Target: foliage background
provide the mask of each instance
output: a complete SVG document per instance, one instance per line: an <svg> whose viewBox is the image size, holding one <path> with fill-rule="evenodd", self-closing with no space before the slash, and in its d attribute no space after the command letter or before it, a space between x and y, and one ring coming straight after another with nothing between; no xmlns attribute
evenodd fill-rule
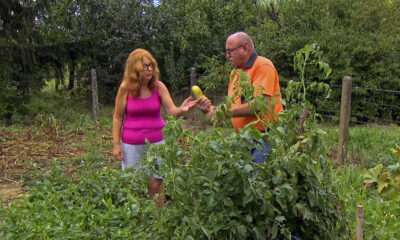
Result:
<svg viewBox="0 0 400 240"><path fill-rule="evenodd" d="M5 90L0 92L0 116L3 121L11 122L14 115L18 119L26 110L26 104L49 79L56 79L55 89L65 86L71 93L90 100L90 68L96 68L98 75L101 104L112 105L122 75L125 59L132 50L139 47L149 49L159 62L162 79L173 92L189 85L188 69L193 66L198 67L200 73L227 76L228 67L221 69L225 62L224 41L230 33L242 30L248 32L253 38L257 51L274 62L282 80L297 79L292 64L295 52L307 44L315 43L319 45L332 69L332 74L323 82L340 85L343 75L352 75L356 86L400 90L400 0L377 1L371 0L320 0L312 1L280 0L276 1L260 0L235 0L227 2L222 0L142 0L138 1L118 0L22 0L5 0L1 3L0 22L0 87ZM228 79L209 77L207 81L211 90L221 88ZM375 116L381 114L372 107L358 107L355 115ZM309 68L307 82L317 78L313 69ZM392 113L391 118L399 118L399 111ZM340 94L338 90L333 92L333 96ZM396 103L400 99L388 99Z"/></svg>
<svg viewBox="0 0 400 240"><path fill-rule="evenodd" d="M23 201L1 211L2 233L11 239L46 237L50 234L70 236L71 232L80 237L117 236L123 238L129 237L133 229L145 239L151 234L152 226L139 223L158 223L161 228L164 220L186 221L175 217L181 215L179 210L189 211L194 208L177 208L172 211L158 212L150 201L146 201L141 193L147 187L141 182L134 182L128 175L102 166L105 160L112 161L108 155L110 140L104 132L110 133L112 108L102 108L110 112L94 127L87 112L90 104L90 69L95 68L98 73L100 100L103 105L112 105L122 75L125 59L133 49L140 47L149 49L159 62L163 80L173 92L189 84L188 69L193 66L209 76L200 82L211 91L225 88L230 67L225 60L225 39L230 33L241 30L248 32L253 38L258 52L274 61L282 80L299 79L292 65L296 52L307 44L317 43L323 53L324 61L330 64L333 73L322 82L340 85L343 75L352 75L356 86L400 90L400 13L400 1L346 0L280 0L274 1L246 0L163 0L159 1L145 0L2 0L0 6L0 123L35 122L39 127L33 136L50 135L49 139L57 146L62 144L60 139L65 136L88 136L90 143L85 143L79 138L71 146L84 144L85 154L61 163L55 159L51 169L45 169L30 158L23 159L30 169L26 174L38 174L31 191ZM363 204L371 214L365 216L366 237L373 239L399 239L399 203L382 198L375 189L362 189L364 167L372 167L378 163L391 164L397 161L387 156L387 149L399 141L398 131L388 130L380 131L362 128L351 132L350 152L352 158L361 159L358 166L344 166L335 170L328 182L328 186L339 190L339 198L344 201L343 212L351 229L355 229L356 204ZM270 173L278 176L276 181L290 182L291 173L314 173L313 168L303 167L298 172L286 171L288 166L276 166L287 173L279 177L278 171ZM52 95L40 92L47 83L54 81L56 89L67 89L67 94ZM336 145L338 134L336 130L329 130L323 142L328 148ZM311 66L306 70L307 82L321 79L317 70ZM170 188L169 193L174 195L175 201L190 203L191 198ZM378 114L375 109L362 106L357 109L359 115L373 116ZM297 209L291 208L283 214L274 223L293 217ZM195 158L202 159L201 153L214 156L213 148L199 148ZM291 198L290 193L278 185L277 189L283 193L277 199ZM9 140L5 137L12 133L2 132L2 146L8 146ZM195 192L216 198L220 190L211 193ZM233 138L225 138L221 143L234 145ZM192 218L189 227L197 227L198 219ZM223 135L197 136L206 140ZM235 225L238 233L243 229L240 222ZM74 173L64 176L73 165ZM32 136L28 133L21 142L25 142ZM133 216L140 225L131 225ZM246 182L234 176L231 181ZM217 207L231 202L219 201ZM177 176L186 177L178 168ZM332 174L332 172L315 170L319 173ZM48 154L51 149L47 147L42 151ZM160 228L168 235L170 229ZM200 176L193 167L193 175ZM206 184L199 178L197 184ZM194 228L196 233L206 231ZM400 117L398 111L392 118ZM308 229L296 231L301 234ZM206 217L193 214L192 217ZM121 229L121 222L127 228ZM323 224L314 227L324 228ZM319 134L314 139L319 140Z"/></svg>

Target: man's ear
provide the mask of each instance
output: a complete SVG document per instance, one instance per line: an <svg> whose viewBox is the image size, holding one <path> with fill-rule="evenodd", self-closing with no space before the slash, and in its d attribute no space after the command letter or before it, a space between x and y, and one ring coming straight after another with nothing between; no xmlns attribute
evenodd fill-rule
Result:
<svg viewBox="0 0 400 240"><path fill-rule="evenodd" d="M251 50L250 46L248 45L250 44L244 43L242 47L243 47L246 53L249 53Z"/></svg>

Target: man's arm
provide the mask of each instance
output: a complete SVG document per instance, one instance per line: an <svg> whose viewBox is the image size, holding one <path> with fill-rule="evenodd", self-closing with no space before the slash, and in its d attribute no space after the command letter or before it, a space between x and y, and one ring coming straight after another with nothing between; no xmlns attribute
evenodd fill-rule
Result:
<svg viewBox="0 0 400 240"><path fill-rule="evenodd" d="M242 117L251 116L255 115L253 111L251 110L250 105L255 103L255 99L254 99L249 102L251 103L245 103L231 108L231 112L233 117ZM260 109L256 104L254 109L256 113L259 113ZM264 95L263 96L266 101L268 101L270 100L270 96Z"/></svg>
<svg viewBox="0 0 400 240"><path fill-rule="evenodd" d="M207 118L210 119L216 115L215 108L216 107L212 105L211 100L203 98L198 100L197 106L202 112L206 114ZM255 114L251 110L249 103L245 103L231 108L230 111L233 117L241 117L252 116ZM271 96L263 95L266 100L269 101ZM260 108L259 109L256 105L255 108L256 113L258 113ZM250 104L252 104L256 101L251 99Z"/></svg>

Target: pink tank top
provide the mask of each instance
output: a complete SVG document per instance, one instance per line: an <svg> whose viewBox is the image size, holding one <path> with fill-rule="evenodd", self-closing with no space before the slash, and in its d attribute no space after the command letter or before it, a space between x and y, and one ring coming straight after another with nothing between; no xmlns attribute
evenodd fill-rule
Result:
<svg viewBox="0 0 400 240"><path fill-rule="evenodd" d="M146 144L145 139L148 139L150 143L158 142L163 140L162 130L165 125L165 123L161 115L161 105L159 95L159 91L157 87L152 95L147 98L132 98L128 93L125 115L125 120L123 124L122 136L121 137L123 143L131 144L133 145Z"/></svg>

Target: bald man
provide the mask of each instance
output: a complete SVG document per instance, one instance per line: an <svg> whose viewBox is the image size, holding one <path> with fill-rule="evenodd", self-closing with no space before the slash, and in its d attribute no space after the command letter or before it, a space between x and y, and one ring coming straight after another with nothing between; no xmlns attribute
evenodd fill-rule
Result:
<svg viewBox="0 0 400 240"><path fill-rule="evenodd" d="M272 62L268 59L257 54L252 40L248 34L244 32L237 32L230 35L226 40L226 57L235 68L241 69L247 74L248 78L255 90L253 94L258 95L262 94L270 103L275 102L275 106L273 106L273 113L277 113L283 110L283 106L279 100L281 96L278 74ZM232 117L232 123L235 130L237 131L253 121L257 121L255 114L251 109L248 102L245 102L243 97L239 96L235 98L230 110ZM196 106L205 113L208 119L210 119L215 116L215 108L209 99L200 99ZM264 138L264 143L260 143L263 150L261 153L256 147L251 151L254 156L254 162L263 163L266 155L270 153L270 147ZM233 97L236 91L242 89L237 89L235 84L239 79L239 73L232 69L230 76L230 80L228 90L228 97ZM268 110L262 115L261 119L273 120L272 110ZM254 125L259 131L264 132L267 130L261 121ZM256 107L256 112L260 113Z"/></svg>

